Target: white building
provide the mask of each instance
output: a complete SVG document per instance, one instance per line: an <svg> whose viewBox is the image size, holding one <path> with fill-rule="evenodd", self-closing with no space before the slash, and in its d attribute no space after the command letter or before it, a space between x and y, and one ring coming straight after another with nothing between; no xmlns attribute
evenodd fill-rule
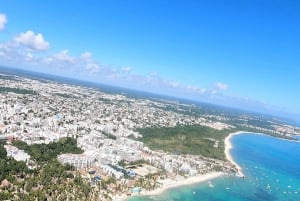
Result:
<svg viewBox="0 0 300 201"><path fill-rule="evenodd" d="M26 153L22 150L21 150L14 146L10 145L4 145L5 148L7 152L7 156L10 157L14 158L17 161L21 161L28 162L30 159L30 155Z"/></svg>
<svg viewBox="0 0 300 201"><path fill-rule="evenodd" d="M95 150L88 150L90 151L86 151L82 154L62 154L57 157L59 162L60 161L63 164L69 164L79 169L83 168L87 168L95 166L97 161L100 155L99 151Z"/></svg>

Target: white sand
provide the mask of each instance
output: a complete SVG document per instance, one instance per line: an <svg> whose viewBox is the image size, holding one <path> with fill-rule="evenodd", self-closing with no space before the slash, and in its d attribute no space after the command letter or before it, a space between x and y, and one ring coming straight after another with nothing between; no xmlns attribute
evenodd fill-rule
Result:
<svg viewBox="0 0 300 201"><path fill-rule="evenodd" d="M230 141L231 137L235 135L238 135L242 133L245 134L245 133L257 135L262 135L278 139L283 140L289 141L296 142L300 143L300 141L287 139L277 137L269 135L262 133L255 133L243 131L238 131L240 132L233 133L226 137L225 140L225 153L226 157L238 170L237 176L243 177L245 176L242 171L242 168L235 162L230 154L230 149L234 148L233 147Z"/></svg>
<svg viewBox="0 0 300 201"><path fill-rule="evenodd" d="M189 185L206 181L207 181L221 176L225 174L221 172L214 172L203 175L199 175L187 178L179 181L175 181L166 185L163 185L161 188L150 191L143 191L139 194L142 195L155 195L160 194L164 191L168 189L174 188L186 185Z"/></svg>
<svg viewBox="0 0 300 201"><path fill-rule="evenodd" d="M187 185L189 185L206 181L207 181L221 176L225 174L221 172L214 172L203 175L199 175L192 177L187 178L179 181L174 181L174 182L163 185L161 188L150 191L143 191L138 195L156 195L160 194L165 191L165 190L182 186ZM238 171L237 176L244 177L244 175L242 171L242 168L235 162L230 154L230 151L233 147L230 140L234 135L238 135L242 133L246 133L262 135L266 135L267 134L259 133L253 133L249 132L239 131L240 132L232 133L226 137L224 142L225 144L225 153L227 160L231 162L237 169ZM118 201L123 201L130 197L124 195L120 196L118 196L113 200ZM283 140L287 140L289 139L281 139ZM290 141L294 141L296 140L288 140Z"/></svg>
<svg viewBox="0 0 300 201"><path fill-rule="evenodd" d="M182 186L187 185L189 185L206 181L208 181L210 180L221 176L225 174L222 172L213 172L203 175L199 175L195 176L180 180L181 181L175 181L164 185L160 188L153 190L150 191L142 190L140 194L137 195L157 195L163 193L165 190ZM117 201L122 201L127 199L128 198L125 194L124 196L120 196L115 199Z"/></svg>
<svg viewBox="0 0 300 201"><path fill-rule="evenodd" d="M244 175L242 171L242 168L235 162L230 154L230 149L234 148L233 147L230 140L232 136L237 135L242 133L246 133L245 132L239 131L240 132L232 133L228 136L225 139L225 153L227 160L231 162L237 169L238 171L237 176L244 177Z"/></svg>
<svg viewBox="0 0 300 201"><path fill-rule="evenodd" d="M122 195L116 195L113 199L113 201L124 201L128 198L130 197L125 194Z"/></svg>

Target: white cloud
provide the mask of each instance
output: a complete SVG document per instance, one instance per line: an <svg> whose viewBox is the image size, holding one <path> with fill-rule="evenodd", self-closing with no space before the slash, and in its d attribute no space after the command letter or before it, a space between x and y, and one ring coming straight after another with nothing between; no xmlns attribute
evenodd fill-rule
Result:
<svg viewBox="0 0 300 201"><path fill-rule="evenodd" d="M124 67L123 66L122 71L126 72L130 72L131 71L131 67Z"/></svg>
<svg viewBox="0 0 300 201"><path fill-rule="evenodd" d="M0 12L0 31L4 29L7 22L7 18L5 14L1 14Z"/></svg>
<svg viewBox="0 0 300 201"><path fill-rule="evenodd" d="M84 52L78 55L71 55L67 49L66 49L54 54L46 56L41 56L37 51L31 51L24 47L20 49L15 43L6 43L0 44L0 51L2 55L5 54L5 57L1 56L1 58L18 58L18 62L16 66L21 64L24 66L39 66L44 68L48 72L52 71L61 73L65 76L70 76L82 79L89 79L92 81L99 81L108 84L123 86L143 90L147 89L149 91L160 93L165 93L170 95L187 96L192 96L197 99L203 97L211 97L219 94L220 91L229 88L224 84L219 82L215 83L213 88L204 88L197 86L183 84L176 80L165 79L155 72L144 75L135 74L129 66L119 68L112 66L101 65L94 60L91 52ZM16 60L14 59L10 61Z"/></svg>
<svg viewBox="0 0 300 201"><path fill-rule="evenodd" d="M88 60L92 58L92 54L89 52L85 52L83 53L79 56L83 59Z"/></svg>
<svg viewBox="0 0 300 201"><path fill-rule="evenodd" d="M187 87L186 85L186 90L189 92L201 94L203 94L207 92L208 92L208 90L204 88L201 88L196 86L188 85Z"/></svg>
<svg viewBox="0 0 300 201"><path fill-rule="evenodd" d="M189 85L185 87L187 88L186 89L190 91L197 91L198 88L195 86Z"/></svg>
<svg viewBox="0 0 300 201"><path fill-rule="evenodd" d="M33 59L33 55L31 53L27 53L25 56L25 60L29 61Z"/></svg>
<svg viewBox="0 0 300 201"><path fill-rule="evenodd" d="M154 77L158 76L158 73L156 72L152 72L148 74L150 75L148 76Z"/></svg>
<svg viewBox="0 0 300 201"><path fill-rule="evenodd" d="M86 71L87 69L89 73L98 73L99 72L99 68L100 68L98 64L94 63L87 63L86 66Z"/></svg>
<svg viewBox="0 0 300 201"><path fill-rule="evenodd" d="M179 88L181 86L179 82L177 81L164 80L165 84L170 87L173 88Z"/></svg>
<svg viewBox="0 0 300 201"><path fill-rule="evenodd" d="M49 64L53 62L53 58L51 57L47 57L45 58L41 61L47 64Z"/></svg>
<svg viewBox="0 0 300 201"><path fill-rule="evenodd" d="M18 44L20 44L32 50L38 50L38 51L42 50L46 50L49 48L50 44L50 43L46 41L41 33L35 34L33 31L29 30L27 32L21 33L13 39Z"/></svg>
<svg viewBox="0 0 300 201"><path fill-rule="evenodd" d="M60 61L68 63L72 63L74 62L74 58L73 57L69 55L69 51L66 49L64 50L61 51L61 52L54 54L53 58Z"/></svg>
<svg viewBox="0 0 300 201"><path fill-rule="evenodd" d="M41 33L35 34L33 31L29 30L28 31L21 33L10 41L0 44L0 55L4 63L12 64L12 66L23 66L40 68L44 68L44 71L49 72L54 72L62 74L65 76L70 76L80 78L91 79L114 85L129 86L138 89L149 89L155 92L177 93L192 93L196 95L202 95L209 94L212 90L198 87L186 86L176 80L170 80L160 77L157 72L153 72L146 76L137 74L135 74L130 66L125 66L120 68L116 68L113 66L105 66L101 65L94 60L91 52L87 51L82 53L77 56L75 55L71 55L67 49L61 51L47 56L39 53L42 50L46 50L50 47L50 43L46 41ZM221 84L219 88L225 88Z"/></svg>
<svg viewBox="0 0 300 201"><path fill-rule="evenodd" d="M224 91L228 90L228 85L220 82L216 82L214 85L215 89Z"/></svg>
<svg viewBox="0 0 300 201"><path fill-rule="evenodd" d="M16 66L20 65L39 69L43 67L45 72L53 72L61 74L65 76L69 76L82 79L89 79L92 81L100 81L109 84L123 86L143 90L147 89L153 92L164 93L171 95L175 94L179 96L193 95L195 98L202 97L210 97L216 94L220 91L229 89L227 85L220 82L215 83L213 88L202 88L197 86L185 85L176 80L163 79L157 72L153 72L146 75L135 74L130 66L126 66L119 68L112 66L105 66L101 65L94 60L91 52L87 51L77 55L71 55L67 49L61 51L47 56L39 53L40 50L47 50L50 45L43 37L41 33L36 34L32 31L29 30L16 36L13 40L0 44L0 57L6 60L6 63Z"/></svg>

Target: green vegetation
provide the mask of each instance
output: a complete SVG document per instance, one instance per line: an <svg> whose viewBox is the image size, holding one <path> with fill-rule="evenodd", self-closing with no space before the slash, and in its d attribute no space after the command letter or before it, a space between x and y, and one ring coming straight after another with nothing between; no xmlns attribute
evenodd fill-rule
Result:
<svg viewBox="0 0 300 201"><path fill-rule="evenodd" d="M9 177L12 181L13 180L11 175L16 175L23 176L30 171L27 168L25 163L21 161L21 162L15 160L10 158L7 158L7 153L3 145L4 144L0 144L0 182L5 179Z"/></svg>
<svg viewBox="0 0 300 201"><path fill-rule="evenodd" d="M59 93L54 93L55 95L65 98L74 98L72 99L77 98L73 95L67 94Z"/></svg>
<svg viewBox="0 0 300 201"><path fill-rule="evenodd" d="M172 128L150 128L138 129L137 131L142 134L143 137L138 139L151 149L157 150L161 150L175 154L186 154L201 155L205 157L217 159L225 160L224 147L225 149L224 142L225 137L235 131L231 130L223 130L219 131L208 127L202 126L195 125L191 126L179 126ZM218 147L214 147L215 141L219 141Z"/></svg>
<svg viewBox="0 0 300 201"><path fill-rule="evenodd" d="M138 159L140 160L133 161L128 163L128 165L132 166L133 165L147 164L149 164L149 161L148 161L144 159Z"/></svg>
<svg viewBox="0 0 300 201"><path fill-rule="evenodd" d="M0 187L0 200L26 200L24 201L39 200L96 200L96 194L94 194L89 184L73 171L73 167L69 165L63 166L57 161L56 156L61 153L80 153L83 151L76 147L76 140L69 138L62 138L59 142L46 145L32 145L30 146L23 142L19 141L14 141L13 144L29 153L40 165L34 170L29 170L24 162L19 162L7 157L6 151L3 145L0 143L0 183L5 179L8 181L8 185Z"/></svg>
<svg viewBox="0 0 300 201"><path fill-rule="evenodd" d="M26 142L19 141L15 141L14 140L13 145L25 151L26 152L34 159L39 163L46 162L57 157L57 155L65 153L70 153L79 154L84 152L81 149L77 147L77 144L76 139L70 138L61 138L58 143L52 142L54 143L44 144L34 144L30 146L25 143Z"/></svg>
<svg viewBox="0 0 300 201"><path fill-rule="evenodd" d="M173 128L165 127L144 128L136 130L144 137L136 139L142 142L151 149L155 150L159 150L170 153L175 154L183 154L202 155L202 156L215 159L226 160L224 152L225 148L224 140L229 134L237 131L254 132L261 132L259 130L243 126L238 126L234 129L221 130L221 131L213 129L208 127L196 125L192 125L190 126L177 126ZM292 138L282 135L280 135L268 132L264 132L267 134L275 137L291 139ZM214 146L217 140L219 145L216 147Z"/></svg>
<svg viewBox="0 0 300 201"><path fill-rule="evenodd" d="M24 89L16 88L4 87L0 87L0 93L4 93L11 92L18 94L24 94L37 95L37 92L33 90Z"/></svg>
<svg viewBox="0 0 300 201"><path fill-rule="evenodd" d="M0 79L4 80L8 80L15 81L16 80L14 76L8 75L4 75L0 74Z"/></svg>
<svg viewBox="0 0 300 201"><path fill-rule="evenodd" d="M116 136L104 131L102 131L103 136L104 135L109 139L116 140Z"/></svg>
<svg viewBox="0 0 300 201"><path fill-rule="evenodd" d="M267 131L262 131L258 129L248 127L244 126L237 125L236 128L236 130L241 131L249 132L254 133L261 133L271 136L278 138L286 139L290 140L294 140L296 139L285 135L282 135L274 133Z"/></svg>

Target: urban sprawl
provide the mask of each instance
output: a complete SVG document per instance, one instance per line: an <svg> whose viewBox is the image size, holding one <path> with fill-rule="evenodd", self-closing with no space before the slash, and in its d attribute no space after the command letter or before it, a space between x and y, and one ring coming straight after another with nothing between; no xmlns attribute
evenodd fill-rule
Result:
<svg viewBox="0 0 300 201"><path fill-rule="evenodd" d="M141 178L145 179L154 174L159 175L149 181L148 190L189 177L213 172L217 169L226 172L232 172L234 168L230 163L215 159L211 159L200 156L190 155L181 155L151 150L141 142L134 139L142 136L137 132L137 128L156 127L174 127L178 125L200 125L210 127L218 130L235 128L234 126L224 122L224 117L214 116L215 121L212 120L212 115L193 116L172 110L165 109L170 105L180 104L171 102L129 97L123 94L111 94L102 92L96 89L50 81L36 80L13 75L12 79L0 79L1 88L24 90L31 93L16 93L12 91L0 94L0 139L6 141L5 148L8 155L19 161L25 161L28 167L32 169L36 168L36 164L29 154L12 145L10 141L16 139L25 142L29 145L36 144L45 144L56 142L65 137L76 138L77 146L83 150L83 154L73 154L69 153L57 155L57 160L62 164L70 164L93 186L99 190L99 196L106 194L113 196L117 194L130 194L144 190L141 185ZM271 129L259 128L262 132L267 131L279 134L298 134L293 126L277 125ZM111 177L115 177L118 183L101 190L101 181ZM217 147L219 142L215 141L213 146ZM139 164L135 161L144 161ZM118 185L122 186L116 190Z"/></svg>

